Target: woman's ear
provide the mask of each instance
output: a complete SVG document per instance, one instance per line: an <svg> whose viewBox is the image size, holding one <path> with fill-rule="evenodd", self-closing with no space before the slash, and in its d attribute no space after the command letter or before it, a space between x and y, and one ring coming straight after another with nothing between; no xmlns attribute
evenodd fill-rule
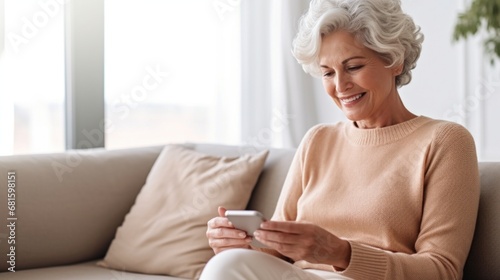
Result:
<svg viewBox="0 0 500 280"><path fill-rule="evenodd" d="M393 70L394 77L395 76L397 76L401 74L403 69L403 64L399 64L401 65L394 66L392 70Z"/></svg>

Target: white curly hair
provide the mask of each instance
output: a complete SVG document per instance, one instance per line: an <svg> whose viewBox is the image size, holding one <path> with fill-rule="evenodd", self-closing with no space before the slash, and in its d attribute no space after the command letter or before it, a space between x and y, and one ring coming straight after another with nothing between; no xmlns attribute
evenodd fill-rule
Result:
<svg viewBox="0 0 500 280"><path fill-rule="evenodd" d="M411 17L402 11L400 0L311 0L308 12L301 17L298 32L293 42L293 55L302 66L304 70L314 76L321 76L318 58L320 50L322 37L337 30L344 30L354 35L363 45L379 54L389 67L403 64L402 73L396 77L396 85L400 87L407 84L411 81L411 71L415 66L420 54L424 37L420 30Z"/></svg>

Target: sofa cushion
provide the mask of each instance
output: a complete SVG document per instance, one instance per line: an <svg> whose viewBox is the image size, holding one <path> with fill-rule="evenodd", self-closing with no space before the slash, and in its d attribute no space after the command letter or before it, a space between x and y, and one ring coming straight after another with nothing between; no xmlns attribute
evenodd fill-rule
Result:
<svg viewBox="0 0 500 280"><path fill-rule="evenodd" d="M100 265L121 270L152 274L160 274L197 279L206 262L214 255L205 236L207 221L217 215L217 206L224 206L230 209L244 209L268 155L268 150L253 155L247 154L237 157L222 157L209 155L176 145L166 145L149 174L145 184L138 196L134 205L117 232L104 260Z"/></svg>
<svg viewBox="0 0 500 280"><path fill-rule="evenodd" d="M266 160L264 167L254 188L247 207L248 210L257 210L262 213L265 217L272 217L283 185L291 163L296 151L295 149L269 148L269 154ZM236 146L205 143L187 143L183 145L199 152L216 156L222 156L233 157L248 153L254 154L264 149L264 147L252 146Z"/></svg>
<svg viewBox="0 0 500 280"><path fill-rule="evenodd" d="M187 278L182 278L159 275L150 275L127 272L108 269L98 266L97 266L95 260L90 262L86 262L73 265L69 265L25 270L21 271L17 271L14 273L8 272L4 273L0 273L0 279L5 280L24 280L28 279L45 280L59 280L63 279L80 280L162 280L184 280Z"/></svg>

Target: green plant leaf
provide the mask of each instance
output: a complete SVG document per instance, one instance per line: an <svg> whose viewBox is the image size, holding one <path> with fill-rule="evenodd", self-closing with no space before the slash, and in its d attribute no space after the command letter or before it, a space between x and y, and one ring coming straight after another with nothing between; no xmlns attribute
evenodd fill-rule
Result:
<svg viewBox="0 0 500 280"><path fill-rule="evenodd" d="M452 37L454 41L464 40L477 34L480 30L484 30L488 36L484 43L484 49L487 54L491 56L491 62L494 63L495 58L499 60L500 56L500 0L473 0L468 8L463 12L459 14L454 29Z"/></svg>

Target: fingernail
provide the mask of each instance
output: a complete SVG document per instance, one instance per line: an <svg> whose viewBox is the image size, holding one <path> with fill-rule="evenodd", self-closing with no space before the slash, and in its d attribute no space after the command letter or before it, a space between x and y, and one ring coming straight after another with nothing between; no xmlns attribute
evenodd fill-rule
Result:
<svg viewBox="0 0 500 280"><path fill-rule="evenodd" d="M260 233L256 231L256 232L253 233L255 237L259 237L260 235Z"/></svg>
<svg viewBox="0 0 500 280"><path fill-rule="evenodd" d="M245 233L239 233L238 236L243 238L247 236L246 235Z"/></svg>

